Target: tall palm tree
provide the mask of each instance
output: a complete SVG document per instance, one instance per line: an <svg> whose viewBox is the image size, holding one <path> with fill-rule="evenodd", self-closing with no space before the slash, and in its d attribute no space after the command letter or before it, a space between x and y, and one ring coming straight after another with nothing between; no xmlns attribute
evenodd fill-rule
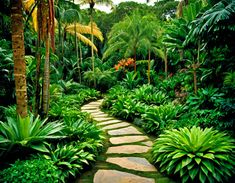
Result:
<svg viewBox="0 0 235 183"><path fill-rule="evenodd" d="M112 0L79 0L80 4L89 4L90 14L90 18L91 34L91 40L92 44L94 42L93 29L94 24L93 23L93 18L94 8L95 4L100 4L111 5L113 4ZM95 49L91 48L91 52L92 64L92 71L95 72L95 67L94 54L94 50ZM94 88L96 85L96 80L94 80Z"/></svg>
<svg viewBox="0 0 235 183"><path fill-rule="evenodd" d="M36 113L38 113L39 104L40 98L39 81L40 73L40 67L41 63L40 56L41 58L40 52L41 40L43 40L45 44L45 49L46 51L45 56L44 69L42 97L42 107L43 115L47 116L49 108L49 100L50 96L49 96L50 74L50 46L54 52L55 49L54 38L55 31L54 33L54 1L52 0L37 0L39 1L31 0L26 0L24 5L25 9L30 10L32 15L34 27L35 29L38 33L38 44L39 48L38 49L37 57L36 82Z"/></svg>
<svg viewBox="0 0 235 183"><path fill-rule="evenodd" d="M14 73L16 92L17 113L22 117L26 117L27 115L27 94L26 75L26 65L24 56L25 56L24 38L24 34L23 29L24 31L23 19L22 4L22 0L11 0L11 10L12 30L12 46L13 50L14 68Z"/></svg>

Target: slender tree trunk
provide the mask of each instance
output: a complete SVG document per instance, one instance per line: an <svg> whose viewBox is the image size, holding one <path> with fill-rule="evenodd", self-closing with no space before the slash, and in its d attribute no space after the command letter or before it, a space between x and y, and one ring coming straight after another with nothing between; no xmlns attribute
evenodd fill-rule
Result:
<svg viewBox="0 0 235 183"><path fill-rule="evenodd" d="M39 83L40 75L41 71L40 73L41 61L41 41L40 30L38 33L37 46L36 61L37 61L36 68L35 89L36 89L35 96L35 102L34 113L36 117L39 113L40 101L40 94L41 88Z"/></svg>
<svg viewBox="0 0 235 183"><path fill-rule="evenodd" d="M166 46L164 46L164 56L165 70L165 77L167 80L168 73L167 75L168 71L168 64L167 51Z"/></svg>
<svg viewBox="0 0 235 183"><path fill-rule="evenodd" d="M193 73L194 83L194 93L197 94L197 80L196 69L197 68L193 69Z"/></svg>
<svg viewBox="0 0 235 183"><path fill-rule="evenodd" d="M149 48L148 55L148 83L149 85L151 81L150 80L150 64L151 56L151 52Z"/></svg>
<svg viewBox="0 0 235 183"><path fill-rule="evenodd" d="M74 29L75 33L75 43L76 55L77 63L78 71L78 75L79 83L81 83L81 74L80 61L79 57L78 44L77 33L76 26L76 22L74 28L75 26L75 31Z"/></svg>
<svg viewBox="0 0 235 183"><path fill-rule="evenodd" d="M50 75L49 71L50 66L49 62L50 48L50 39L49 32L48 34L45 41L46 49L45 59L44 68L44 73L43 90L43 115L44 117L48 115L49 105L50 94L49 90L50 80Z"/></svg>
<svg viewBox="0 0 235 183"><path fill-rule="evenodd" d="M193 66L193 70L194 84L194 93L197 94L197 89L198 91L197 86L197 76L196 71L199 67L200 63L199 65L200 61L200 46L201 48L200 38L198 42L197 59L197 63L194 63Z"/></svg>
<svg viewBox="0 0 235 183"><path fill-rule="evenodd" d="M82 64L83 57L82 59L83 56L82 49L82 47L81 42L79 40L79 48L80 60L80 64Z"/></svg>
<svg viewBox="0 0 235 183"><path fill-rule="evenodd" d="M94 55L94 51L93 47L91 47L91 50L92 64L93 78L94 76L93 80L94 78L94 87L96 87L96 83L95 72L95 62ZM94 43L93 27L93 9L92 7L90 14L91 29L91 42Z"/></svg>
<svg viewBox="0 0 235 183"><path fill-rule="evenodd" d="M25 55L24 38L24 34L23 29L24 31L23 19L22 4L22 0L11 0L11 10L12 30L12 46L13 50L14 70L14 74L16 93L17 114L18 114L22 117L26 117L28 113L27 112L27 95L26 74L26 70Z"/></svg>
<svg viewBox="0 0 235 183"><path fill-rule="evenodd" d="M134 48L134 72L136 73L137 72L136 59L136 48Z"/></svg>

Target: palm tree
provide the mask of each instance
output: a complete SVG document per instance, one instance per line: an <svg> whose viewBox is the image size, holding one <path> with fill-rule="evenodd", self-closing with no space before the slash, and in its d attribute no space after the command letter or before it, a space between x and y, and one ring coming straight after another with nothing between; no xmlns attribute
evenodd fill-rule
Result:
<svg viewBox="0 0 235 183"><path fill-rule="evenodd" d="M79 0L80 4L89 4L90 14L90 18L91 34L91 42L94 43L93 28L93 16L94 8L95 4L100 4L111 5L113 4L112 0ZM95 63L94 56L94 50L95 49L91 48L91 52L92 64L92 71L95 72L95 65L94 61ZM96 85L96 80L94 80L94 88Z"/></svg>
<svg viewBox="0 0 235 183"><path fill-rule="evenodd" d="M13 50L14 68L14 75L15 81L16 93L17 113L22 117L26 117L27 115L27 94L26 75L26 67L25 60L24 55L25 57L24 38L24 34L23 29L24 31L23 18L23 14L22 9L23 5L22 4L22 0L11 0L11 6L12 12L11 16L12 24L12 46Z"/></svg>
<svg viewBox="0 0 235 183"><path fill-rule="evenodd" d="M138 48L140 48L146 39L146 34L147 34L149 30L145 23L142 19L142 16L137 12L133 12L135 13L131 16L126 17L123 21L118 23L113 26L109 34L108 39L108 47L103 56L103 60L109 56L116 51L121 50L126 58L132 56L134 57L134 69L136 73L136 60Z"/></svg>
<svg viewBox="0 0 235 183"><path fill-rule="evenodd" d="M30 10L32 15L33 22L35 30L38 32L38 42L37 44L38 48L37 59L36 80L36 100L35 105L36 113L37 115L40 101L40 95L39 82L40 74L41 56L40 52L41 40L43 40L45 44L45 49L46 51L45 56L44 69L42 100L42 107L43 115L47 116L49 108L49 100L50 96L49 96L50 74L50 61L49 63L50 55L50 46L54 52L55 48L54 41L54 4L53 0L37 0L39 1L31 0L27 0L29 1L25 1L25 6L24 4L25 9Z"/></svg>

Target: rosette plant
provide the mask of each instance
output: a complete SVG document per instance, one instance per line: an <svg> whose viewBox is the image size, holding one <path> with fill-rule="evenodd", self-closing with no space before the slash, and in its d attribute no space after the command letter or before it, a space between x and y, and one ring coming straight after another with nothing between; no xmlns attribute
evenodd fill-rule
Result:
<svg viewBox="0 0 235 183"><path fill-rule="evenodd" d="M153 158L153 162L158 165L161 172L165 172L169 175L174 175L180 177L182 182L221 182L228 181L230 177L232 177L235 171L234 150L235 150L234 139L222 132L220 132L211 128L202 129L195 126L190 129L184 128L168 130L157 139L154 145L152 150Z"/></svg>

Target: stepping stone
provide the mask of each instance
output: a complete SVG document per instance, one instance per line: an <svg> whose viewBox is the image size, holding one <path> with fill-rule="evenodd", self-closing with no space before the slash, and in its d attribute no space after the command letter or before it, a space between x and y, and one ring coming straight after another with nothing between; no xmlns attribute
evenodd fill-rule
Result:
<svg viewBox="0 0 235 183"><path fill-rule="evenodd" d="M148 162L145 158L133 157L116 157L112 158L109 158L105 161L111 163L118 165L123 168L134 170L141 171L148 171L155 172L157 171L155 167Z"/></svg>
<svg viewBox="0 0 235 183"><path fill-rule="evenodd" d="M103 127L102 126L102 130L116 129L117 128L130 126L130 123L125 122L121 122L121 123L110 125Z"/></svg>
<svg viewBox="0 0 235 183"><path fill-rule="evenodd" d="M113 120L115 118L107 117L99 117L101 118L97 117L93 117L94 120L103 122L104 121Z"/></svg>
<svg viewBox="0 0 235 183"><path fill-rule="evenodd" d="M102 115L106 114L107 115L106 113L100 111L96 111L91 113L93 115Z"/></svg>
<svg viewBox="0 0 235 183"><path fill-rule="evenodd" d="M123 145L119 146L109 147L106 153L107 154L114 154L112 153L119 154L127 154L142 153L146 153L147 151L151 149L151 148L147 146L135 145Z"/></svg>
<svg viewBox="0 0 235 183"><path fill-rule="evenodd" d="M135 134L133 135L138 134L143 134L137 130L137 129L132 126L124 128L121 129L113 130L108 131L108 134L111 135L130 135Z"/></svg>
<svg viewBox="0 0 235 183"><path fill-rule="evenodd" d="M111 143L116 145L117 144L130 143L143 141L148 139L148 137L146 136L123 136L121 137L111 137L109 140Z"/></svg>
<svg viewBox="0 0 235 183"><path fill-rule="evenodd" d="M105 114L95 114L91 113L92 115L93 116L97 118L109 117L109 115L104 113Z"/></svg>
<svg viewBox="0 0 235 183"><path fill-rule="evenodd" d="M116 123L119 123L123 121L119 120L111 120L109 121L101 122L96 125L98 125L102 126L103 125L108 125Z"/></svg>
<svg viewBox="0 0 235 183"><path fill-rule="evenodd" d="M91 113L93 111L97 111L97 106L96 108L94 107L92 108L81 108L82 111L90 112Z"/></svg>
<svg viewBox="0 0 235 183"><path fill-rule="evenodd" d="M152 141L147 141L145 142L141 142L141 144L151 147L152 147L153 143Z"/></svg>
<svg viewBox="0 0 235 183"><path fill-rule="evenodd" d="M155 180L151 178L147 178L139 176L129 173L119 171L115 170L98 170L95 175L94 178L93 183L155 183Z"/></svg>
<svg viewBox="0 0 235 183"><path fill-rule="evenodd" d="M84 112L91 113L89 114L98 112L100 111L96 109L94 110L83 110L85 109L81 110Z"/></svg>
<svg viewBox="0 0 235 183"><path fill-rule="evenodd" d="M80 108L83 110L92 110L97 109L97 107L91 106L84 106Z"/></svg>

